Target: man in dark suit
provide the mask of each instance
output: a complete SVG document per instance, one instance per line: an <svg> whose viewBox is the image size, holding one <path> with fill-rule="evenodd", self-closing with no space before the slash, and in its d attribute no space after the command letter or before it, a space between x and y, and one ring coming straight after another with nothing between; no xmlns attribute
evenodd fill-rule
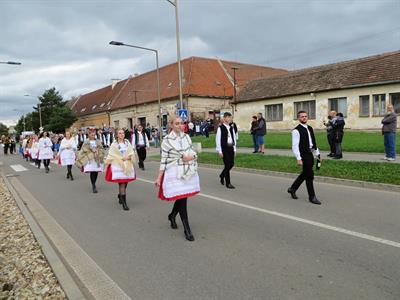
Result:
<svg viewBox="0 0 400 300"><path fill-rule="evenodd" d="M297 165L302 167L302 171L288 190L289 193L293 199L299 199L296 195L297 190L305 179L309 198L309 201L314 204L320 205L321 203L316 197L313 184L314 175L313 171L314 159L314 155L318 156L320 155L319 150L317 147L315 136L311 126L307 125L308 117L308 113L304 111L299 111L297 116L300 123L292 132L292 149L297 161Z"/></svg>
<svg viewBox="0 0 400 300"><path fill-rule="evenodd" d="M223 116L223 123L219 127L216 134L216 149L220 156L223 160L224 164L224 168L220 175L220 181L222 185L226 184L227 189L234 189L235 187L231 184L230 177L230 171L234 165L234 158L236 151L236 135L233 126L229 125L232 123L232 116L229 112L225 112Z"/></svg>

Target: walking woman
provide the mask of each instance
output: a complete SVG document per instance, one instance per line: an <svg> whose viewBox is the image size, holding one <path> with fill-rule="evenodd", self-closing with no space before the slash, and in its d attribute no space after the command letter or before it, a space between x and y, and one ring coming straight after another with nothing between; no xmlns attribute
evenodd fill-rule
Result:
<svg viewBox="0 0 400 300"><path fill-rule="evenodd" d="M89 131L89 135L88 139L84 141L79 152L77 157L76 164L82 171L86 173L90 173L90 178L92 186L92 192L97 194L96 180L97 182L98 173L103 171L104 165L103 163L104 159L104 150L101 141L96 139L96 130L92 127Z"/></svg>
<svg viewBox="0 0 400 300"><path fill-rule="evenodd" d="M46 173L49 173L49 168L50 160L53 159L54 155L52 149L52 145L53 145L49 137L48 138L48 133L49 132L45 131L40 135L39 144L39 155L38 159L43 161Z"/></svg>
<svg viewBox="0 0 400 300"><path fill-rule="evenodd" d="M192 146L192 142L189 136L183 132L183 120L177 117L172 123L172 131L164 138L161 146L162 152L159 174L155 184L159 189L159 199L167 201L175 201L172 211L167 217L173 230L177 228L175 217L179 213L184 229L185 238L189 241L194 241L194 237L191 231L189 224L187 210L187 198L198 194L200 190L199 178L197 172L197 155Z"/></svg>
<svg viewBox="0 0 400 300"><path fill-rule="evenodd" d="M106 175L105 177L106 181L118 183L119 189L118 199L124 210L129 210L126 201L126 190L128 183L136 179L135 168L134 170L135 154L133 148L130 142L125 138L125 131L121 129L117 131L117 138L111 145L109 150L108 155L105 161L106 167Z"/></svg>
<svg viewBox="0 0 400 300"><path fill-rule="evenodd" d="M72 173L72 166L75 164L76 156L77 145L74 138L72 138L71 133L72 132L66 131L65 133L65 137L61 140L58 157L59 155L59 163L63 166L67 166L67 174L66 178L71 180L72 182L74 179Z"/></svg>
<svg viewBox="0 0 400 300"><path fill-rule="evenodd" d="M39 147L38 137L37 135L33 135L32 140L32 145L30 148L30 155L34 162L37 167L40 168L40 160L38 159Z"/></svg>

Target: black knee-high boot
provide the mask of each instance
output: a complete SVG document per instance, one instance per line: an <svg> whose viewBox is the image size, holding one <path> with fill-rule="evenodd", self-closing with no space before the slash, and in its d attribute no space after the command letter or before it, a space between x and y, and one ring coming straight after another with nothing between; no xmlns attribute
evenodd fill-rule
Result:
<svg viewBox="0 0 400 300"><path fill-rule="evenodd" d="M96 182L98 173L96 172L90 172L90 176L92 187L92 192L94 193L98 193L96 186Z"/></svg>
<svg viewBox="0 0 400 300"><path fill-rule="evenodd" d="M179 210L179 200L175 201L173 208L171 212L168 216L168 221L169 219L170 223L171 228L176 229L178 228L176 221L176 215L178 214Z"/></svg>
<svg viewBox="0 0 400 300"><path fill-rule="evenodd" d="M185 199L176 200L181 202L179 206L179 212L182 222L184 228L184 232L185 236L188 241L193 241L195 240L190 228L188 219L187 210L187 198L183 198Z"/></svg>
<svg viewBox="0 0 400 300"><path fill-rule="evenodd" d="M127 207L126 199L126 195L120 195L120 197L122 204L123 210L130 210L128 206Z"/></svg>

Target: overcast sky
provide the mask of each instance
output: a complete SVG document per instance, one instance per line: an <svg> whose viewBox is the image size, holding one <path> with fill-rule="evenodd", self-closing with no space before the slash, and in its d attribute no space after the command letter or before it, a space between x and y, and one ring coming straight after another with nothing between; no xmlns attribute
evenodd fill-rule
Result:
<svg viewBox="0 0 400 300"><path fill-rule="evenodd" d="M41 95L45 89L55 86L65 99L85 93L110 84L112 78L127 78L130 74L147 72L155 67L153 53L124 47L109 46L108 41L115 40L160 50L160 66L176 61L175 17L173 6L165 0L41 0L0 0L0 61L21 61L21 66L0 64L0 121L9 124L15 122L22 113L31 111L36 100L32 97L24 97L24 94ZM377 54L400 49L400 0L364 0L360 1L340 0L301 1L297 0L179 0L182 58L193 56L212 57L287 69L296 69Z"/></svg>

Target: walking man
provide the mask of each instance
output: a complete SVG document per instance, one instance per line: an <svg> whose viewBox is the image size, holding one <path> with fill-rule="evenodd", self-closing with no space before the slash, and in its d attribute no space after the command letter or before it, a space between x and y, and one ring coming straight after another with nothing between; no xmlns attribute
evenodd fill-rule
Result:
<svg viewBox="0 0 400 300"><path fill-rule="evenodd" d="M308 113L304 111L299 111L297 115L300 123L292 132L292 149L297 161L297 165L302 167L302 171L288 190L289 193L293 199L299 199L296 195L297 190L305 180L310 203L319 205L322 203L316 197L313 184L314 176L313 170L314 160L314 155L319 156L320 154L316 142L312 126L307 125L308 117Z"/></svg>
<svg viewBox="0 0 400 300"><path fill-rule="evenodd" d="M132 137L132 142L133 148L135 148L137 152L139 160L138 164L140 169L145 170L144 164L145 158L146 160L147 151L150 147L149 145L149 141L146 133L143 129L143 125L139 124Z"/></svg>
<svg viewBox="0 0 400 300"><path fill-rule="evenodd" d="M234 165L234 158L236 151L236 136L233 128L230 124L232 123L232 116L230 112L225 112L223 116L223 123L219 127L216 134L216 150L219 154L219 155L223 160L224 164L224 168L220 175L220 181L223 186L225 184L228 189L234 189L235 187L231 184L230 177L230 171Z"/></svg>
<svg viewBox="0 0 400 300"><path fill-rule="evenodd" d="M382 132L384 136L384 142L385 150L386 154L384 159L388 161L394 161L396 157L396 134L397 120L397 116L395 112L394 113L394 108L392 104L387 105L387 113L381 122L383 123Z"/></svg>

